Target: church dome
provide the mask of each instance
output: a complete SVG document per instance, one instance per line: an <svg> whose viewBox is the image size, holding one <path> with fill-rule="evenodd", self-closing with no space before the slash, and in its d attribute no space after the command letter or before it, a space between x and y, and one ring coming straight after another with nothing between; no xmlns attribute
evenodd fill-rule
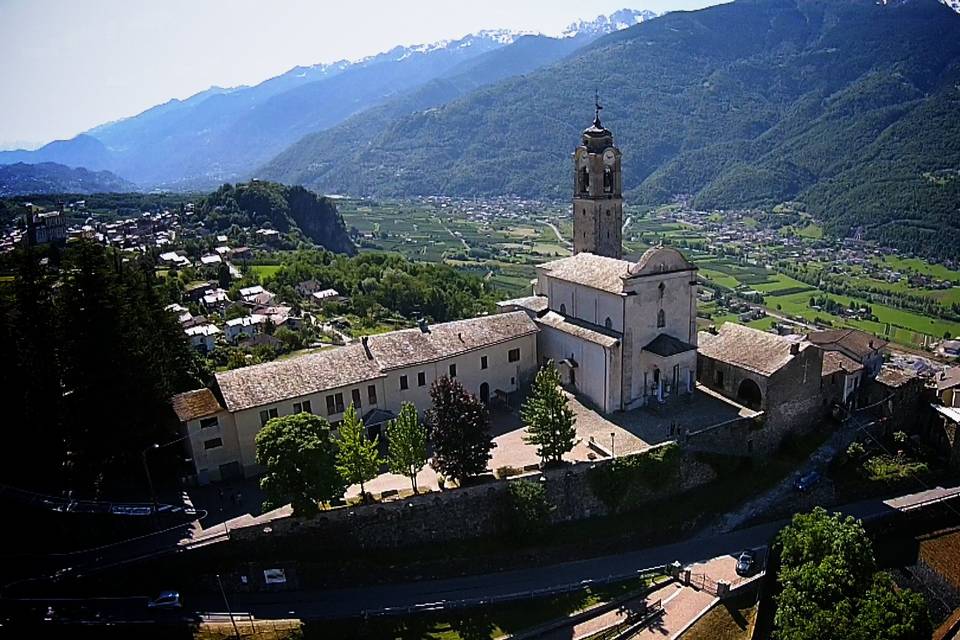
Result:
<svg viewBox="0 0 960 640"><path fill-rule="evenodd" d="M671 247L661 246L652 247L645 252L638 261L628 268L629 277L682 271L696 270L696 266L689 262L680 251Z"/></svg>
<svg viewBox="0 0 960 640"><path fill-rule="evenodd" d="M592 125L583 131L583 138L593 138L612 137L612 133L604 127L602 125L598 115Z"/></svg>

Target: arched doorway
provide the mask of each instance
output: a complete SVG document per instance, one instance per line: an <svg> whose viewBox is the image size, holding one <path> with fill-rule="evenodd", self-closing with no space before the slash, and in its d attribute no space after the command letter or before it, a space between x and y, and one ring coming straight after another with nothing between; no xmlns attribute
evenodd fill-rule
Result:
<svg viewBox="0 0 960 640"><path fill-rule="evenodd" d="M762 393L757 383L750 379L744 379L741 383L738 389L737 396L737 401L750 408L756 410L760 409L762 401Z"/></svg>
<svg viewBox="0 0 960 640"><path fill-rule="evenodd" d="M479 393L481 401L486 405L489 401L489 385L486 381L480 385Z"/></svg>

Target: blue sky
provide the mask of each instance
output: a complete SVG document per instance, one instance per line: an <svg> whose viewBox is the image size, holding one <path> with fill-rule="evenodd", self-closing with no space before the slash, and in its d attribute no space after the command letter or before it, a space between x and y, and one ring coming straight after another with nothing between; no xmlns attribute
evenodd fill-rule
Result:
<svg viewBox="0 0 960 640"><path fill-rule="evenodd" d="M174 97L183 98L213 85L228 86L256 83L298 65L364 57L400 44L417 44L458 37L480 29L499 28L557 33L576 19L590 19L626 6L660 11L701 8L718 0L537 0L485 0L481 2L453 0L272 0L0 0L0 82L5 100L0 100L0 148L31 146L70 136L104 122L128 116Z"/></svg>

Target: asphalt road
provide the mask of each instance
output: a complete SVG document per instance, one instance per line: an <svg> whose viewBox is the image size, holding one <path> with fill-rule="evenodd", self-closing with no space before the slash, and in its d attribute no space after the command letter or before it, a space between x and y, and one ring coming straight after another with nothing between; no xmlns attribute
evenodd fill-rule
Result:
<svg viewBox="0 0 960 640"><path fill-rule="evenodd" d="M544 589L555 589L572 584L623 577L677 561L686 564L727 555L734 556L744 549L765 547L786 521L780 521L703 539L691 540L614 555L554 565L448 579L320 591L301 591L265 594L231 594L231 605L234 611L265 619L286 618L317 619L350 617L389 608L400 609L456 604L479 599L502 598ZM960 487L945 489L939 488L886 501L868 500L841 507L838 511L865 520L879 517L935 499L960 495ZM222 603L211 597L184 603L201 615L223 610Z"/></svg>

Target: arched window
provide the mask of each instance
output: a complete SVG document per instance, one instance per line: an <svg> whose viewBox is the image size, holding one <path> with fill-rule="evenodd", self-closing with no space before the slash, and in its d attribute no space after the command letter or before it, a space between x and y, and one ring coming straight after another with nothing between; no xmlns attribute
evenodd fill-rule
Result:
<svg viewBox="0 0 960 640"><path fill-rule="evenodd" d="M579 190L582 192L587 192L589 189L589 173L587 167L583 166L585 167L581 167L579 175Z"/></svg>
<svg viewBox="0 0 960 640"><path fill-rule="evenodd" d="M664 328L666 323L665 320L665 313L663 309L659 309L657 316L657 328Z"/></svg>
<svg viewBox="0 0 960 640"><path fill-rule="evenodd" d="M560 308L560 312L562 315L566 315L566 307L564 303L561 303Z"/></svg>
<svg viewBox="0 0 960 640"><path fill-rule="evenodd" d="M660 300L662 300L664 296L665 289L665 285L662 281L658 286L658 291Z"/></svg>
<svg viewBox="0 0 960 640"><path fill-rule="evenodd" d="M607 317L604 324L606 329L612 329L612 321L610 317Z"/></svg>
<svg viewBox="0 0 960 640"><path fill-rule="evenodd" d="M604 192L608 193L612 192L613 188L613 180L612 171L610 167L606 167L604 170L603 185Z"/></svg>

